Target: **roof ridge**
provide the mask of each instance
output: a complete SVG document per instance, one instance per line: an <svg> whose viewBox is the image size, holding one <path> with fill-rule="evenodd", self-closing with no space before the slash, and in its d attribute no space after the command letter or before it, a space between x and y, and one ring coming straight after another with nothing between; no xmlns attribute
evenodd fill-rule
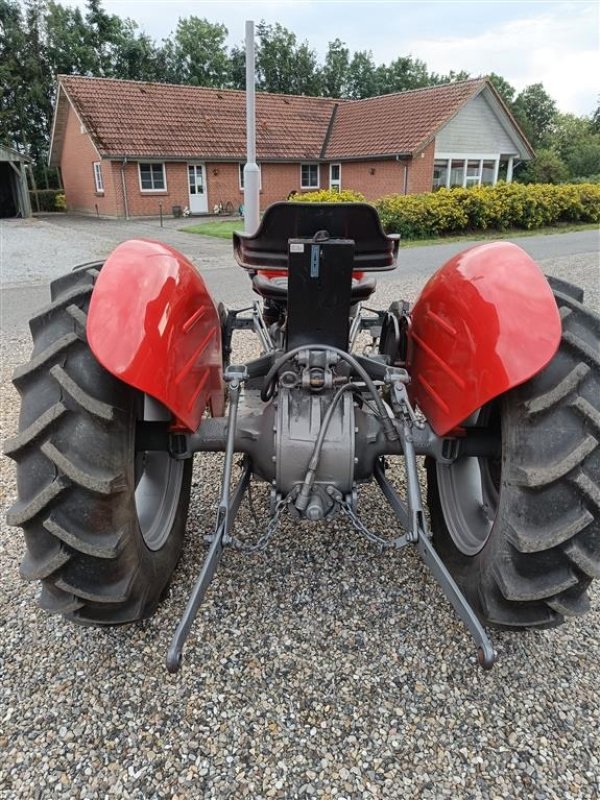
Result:
<svg viewBox="0 0 600 800"><path fill-rule="evenodd" d="M246 89L221 88L215 87L199 86L191 84L141 80L81 75L58 73L57 78L59 81L65 78L70 79L118 83L126 83L139 85L163 87L174 87L198 91L213 92L217 93L224 92L228 94L246 94ZM330 103L349 102L356 102L350 99L295 94L276 92L268 92L257 89L256 95L267 95L271 97L294 98L321 101L326 101Z"/></svg>
<svg viewBox="0 0 600 800"><path fill-rule="evenodd" d="M401 96L445 88L452 86L463 86L469 83L479 84L488 80L486 75L476 78L471 78L460 81L449 81L443 84L434 84L422 87L383 94L357 99L353 99L352 102L357 103L361 103L377 99Z"/></svg>

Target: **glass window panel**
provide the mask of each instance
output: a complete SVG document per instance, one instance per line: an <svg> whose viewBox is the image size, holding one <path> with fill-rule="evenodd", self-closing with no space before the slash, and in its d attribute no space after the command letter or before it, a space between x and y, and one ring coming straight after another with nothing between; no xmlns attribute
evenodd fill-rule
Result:
<svg viewBox="0 0 600 800"><path fill-rule="evenodd" d="M164 173L162 164L152 164L153 180L153 189L165 189Z"/></svg>
<svg viewBox="0 0 600 800"><path fill-rule="evenodd" d="M318 175L318 164L303 164L301 167L301 180L302 188L318 188L319 184Z"/></svg>
<svg viewBox="0 0 600 800"><path fill-rule="evenodd" d="M438 161L434 162L433 177L433 189L435 190L446 186L448 171L448 162L444 160L445 161Z"/></svg>
<svg viewBox="0 0 600 800"><path fill-rule="evenodd" d="M469 160L467 164L467 178L479 178L479 174L480 160Z"/></svg>
<svg viewBox="0 0 600 800"><path fill-rule="evenodd" d="M495 161L487 160L483 162L481 183L489 185L493 184L494 177L495 171Z"/></svg>
<svg viewBox="0 0 600 800"><path fill-rule="evenodd" d="M452 160L451 164L450 179L450 187L461 186L461 188L463 184L464 170L464 160Z"/></svg>
<svg viewBox="0 0 600 800"><path fill-rule="evenodd" d="M339 181L340 179L340 165L338 164L335 164L331 165L331 180L334 181Z"/></svg>

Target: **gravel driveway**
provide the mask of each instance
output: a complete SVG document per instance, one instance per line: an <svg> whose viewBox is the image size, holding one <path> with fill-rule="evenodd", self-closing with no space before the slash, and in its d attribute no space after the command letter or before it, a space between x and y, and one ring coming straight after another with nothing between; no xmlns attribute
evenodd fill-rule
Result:
<svg viewBox="0 0 600 800"><path fill-rule="evenodd" d="M600 592L597 584L590 594L594 611L553 631L493 634L500 661L489 674L475 668L473 644L415 552L380 554L357 539L347 525L292 525L286 520L266 555L247 556L227 551L193 629L181 674L173 678L163 669L166 649L206 550L200 538L212 526L222 456L205 455L196 459L187 544L169 595L153 619L138 625L106 630L76 628L35 608L36 587L22 582L17 570L24 549L20 533L1 522L0 643L0 798L180 798L347 798L527 798L559 800L600 796ZM16 431L18 400L9 378L14 367L28 357L29 342L21 328L4 335L0 408L3 437ZM546 260L544 269L586 284L596 305L597 253ZM406 272L382 283L375 302L385 305L400 295L414 297L424 279ZM376 530L390 534L390 518L375 487L363 489L360 508ZM5 510L14 496L13 464L1 459L0 500ZM255 537L257 526L246 507L241 509L237 534ZM242 339L237 354L247 356L253 345ZM38 268L23 258L24 275ZM60 250L64 243L49 240L46 247Z"/></svg>

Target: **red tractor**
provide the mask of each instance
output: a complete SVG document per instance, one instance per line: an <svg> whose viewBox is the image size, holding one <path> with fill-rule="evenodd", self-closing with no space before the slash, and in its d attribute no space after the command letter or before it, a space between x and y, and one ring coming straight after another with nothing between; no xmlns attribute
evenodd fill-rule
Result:
<svg viewBox="0 0 600 800"><path fill-rule="evenodd" d="M119 245L103 264L85 264L51 284L52 302L29 322L35 346L30 361L15 372L14 382L22 398L19 433L4 448L17 463L18 497L8 521L24 529L27 548L21 571L26 580L41 580L40 606L83 625L131 623L154 613L180 557L188 512L193 457L196 452L224 451L222 491L207 556L167 655L168 670L178 670L185 640L226 545L241 546L234 534L234 518L252 478L271 487L271 519L255 547L265 547L283 513L318 522L343 514L357 531L381 547L415 546L474 638L482 667L490 668L496 657L483 625L511 628L548 627L588 610L587 587L600 573L600 319L583 306L581 289L544 276L529 256L513 243L493 243L469 249L445 264L428 282L413 308L401 301L382 312L364 307L375 288L374 273L394 269L399 239L384 234L374 208L364 204L277 203L267 210L255 235L234 234L234 254L261 299L245 310L217 308L196 268L174 249L153 241L135 240ZM394 538L382 539L361 515L360 488L375 478L398 522ZM245 364L230 363L233 332L251 328L256 331L263 354ZM402 499L386 475L386 456L404 455L406 483ZM430 533L417 473L417 455L426 459ZM235 454L243 457L239 481L231 486Z"/></svg>

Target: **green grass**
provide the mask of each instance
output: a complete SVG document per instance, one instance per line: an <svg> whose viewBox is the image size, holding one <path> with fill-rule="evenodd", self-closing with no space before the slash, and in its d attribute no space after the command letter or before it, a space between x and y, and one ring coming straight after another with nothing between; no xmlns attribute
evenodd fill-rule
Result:
<svg viewBox="0 0 600 800"><path fill-rule="evenodd" d="M229 220L206 222L181 228L178 230L188 233L210 236L226 239L230 239L234 231L243 231L244 227L244 223L243 219L238 219L234 220Z"/></svg>
<svg viewBox="0 0 600 800"><path fill-rule="evenodd" d="M467 234L449 235L427 239L409 240L401 240L401 247L415 247L461 241L497 240L518 238L539 235L548 235L598 229L597 223L588 224L564 224L555 226L539 228L531 230L513 229L505 231L489 230L474 231ZM227 239L231 239L233 231L243 231L244 225L243 219L205 222L178 229L184 232Z"/></svg>

